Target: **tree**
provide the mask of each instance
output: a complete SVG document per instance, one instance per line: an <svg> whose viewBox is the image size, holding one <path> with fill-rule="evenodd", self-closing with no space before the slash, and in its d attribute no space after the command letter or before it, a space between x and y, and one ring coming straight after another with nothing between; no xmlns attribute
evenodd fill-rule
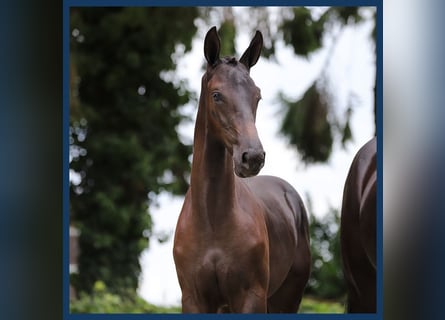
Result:
<svg viewBox="0 0 445 320"><path fill-rule="evenodd" d="M95 281L103 281L112 292L123 292L137 289L140 271L139 258L141 251L147 247L152 225L148 209L152 196L163 190L179 193L185 193L189 168L188 158L191 152L191 147L182 143L175 129L183 118L178 109L192 98L182 83L173 85L165 75L166 71L175 69L174 52L183 53L191 48L191 41L197 30L193 23L198 13L196 8L84 8L71 8L70 17L71 38L70 43L71 92L70 109L70 171L72 176L70 186L70 220L80 231L79 273L72 277L72 283L78 291L91 292Z"/></svg>
<svg viewBox="0 0 445 320"><path fill-rule="evenodd" d="M332 110L335 106L331 97L335 89L329 88L333 81L327 76L325 65L319 78L313 83L298 101L290 101L281 94L281 100L285 108L285 116L280 130L289 140L290 144L298 150L302 160L306 163L326 162L330 156L336 135L340 137L340 141L343 146L353 137L349 122L356 103L352 95L343 120L332 116ZM285 43L292 46L296 55L306 57L322 48L324 37L329 36L334 38L333 46L335 44L335 36L331 30L339 29L338 33L346 26L360 23L365 20L371 11L375 25L375 9L356 7L330 7L317 17L310 8L301 7L292 9L293 14L283 20L280 27ZM372 37L375 45L376 27L373 28ZM374 101L374 114L376 114L376 101ZM375 96L376 84L373 91ZM327 66L330 61L328 55Z"/></svg>
<svg viewBox="0 0 445 320"><path fill-rule="evenodd" d="M311 203L309 200L308 206L310 230L312 265L311 273L305 293L323 299L343 299L346 293L346 288L343 276L341 265L339 234L339 223L340 215L337 209L332 208L321 218L317 218L312 212Z"/></svg>

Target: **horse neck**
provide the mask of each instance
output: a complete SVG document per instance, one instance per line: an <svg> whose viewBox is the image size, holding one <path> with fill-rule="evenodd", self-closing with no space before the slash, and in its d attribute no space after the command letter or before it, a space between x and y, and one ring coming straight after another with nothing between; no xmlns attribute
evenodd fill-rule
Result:
<svg viewBox="0 0 445 320"><path fill-rule="evenodd" d="M201 94L194 135L194 147L191 176L192 203L194 215L199 219L207 221L212 226L219 221L224 221L228 219L233 210L235 199L235 177L233 171L233 163L231 155L228 153L223 143L218 140L212 132L213 131L207 120L207 109L205 103L204 95Z"/></svg>

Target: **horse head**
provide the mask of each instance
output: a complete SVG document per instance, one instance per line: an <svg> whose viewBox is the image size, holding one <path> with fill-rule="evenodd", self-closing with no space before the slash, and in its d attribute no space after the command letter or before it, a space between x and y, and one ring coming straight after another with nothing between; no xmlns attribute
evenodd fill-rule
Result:
<svg viewBox="0 0 445 320"><path fill-rule="evenodd" d="M232 157L234 165L234 172L240 177L256 176L264 165L265 155L255 124L257 106L261 98L260 90L249 75L250 68L258 62L263 43L262 33L257 31L249 46L239 60L233 57L220 58L220 40L215 26L207 32L204 43L204 54L207 61L207 69L203 79L202 97L207 109L207 117L208 129L223 144Z"/></svg>

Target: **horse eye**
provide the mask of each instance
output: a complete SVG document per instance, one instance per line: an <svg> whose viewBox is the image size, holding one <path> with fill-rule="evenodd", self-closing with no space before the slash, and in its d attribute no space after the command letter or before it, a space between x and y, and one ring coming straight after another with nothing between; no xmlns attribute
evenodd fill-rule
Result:
<svg viewBox="0 0 445 320"><path fill-rule="evenodd" d="M220 102L222 101L222 97L220 93L218 92L213 92L212 95L214 101L216 102Z"/></svg>

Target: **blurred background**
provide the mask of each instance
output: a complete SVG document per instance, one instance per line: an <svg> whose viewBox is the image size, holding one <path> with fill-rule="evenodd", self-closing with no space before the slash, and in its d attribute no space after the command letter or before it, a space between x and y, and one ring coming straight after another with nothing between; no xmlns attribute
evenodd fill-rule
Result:
<svg viewBox="0 0 445 320"><path fill-rule="evenodd" d="M172 255L172 236L189 180L193 130L200 89L200 80L204 71L203 40L208 29L216 24L222 41L222 55L242 55L256 29L262 31L265 41L263 56L251 71L252 78L261 89L263 98L258 107L257 128L267 155L265 166L260 173L280 176L291 183L302 196L310 216L312 271L300 312L344 313L345 290L339 253L338 232L343 186L351 161L358 149L376 133L376 11L374 7L264 7L102 8L72 7L69 12L70 72L69 126L70 238L70 312L180 312L180 295Z"/></svg>
<svg viewBox="0 0 445 320"><path fill-rule="evenodd" d="M71 35L69 7L73 2L49 2L45 5L30 0L15 0L0 9L0 22L2 39L0 83L0 136L2 143L0 158L0 275L2 286L0 293L0 317L6 319L62 319L69 308L65 294L62 270L67 270L62 230L64 209L65 168L68 162L63 160L62 155L68 157L63 122L68 83L62 87L63 61L65 44L72 40ZM443 195L445 176L445 134L443 126L445 98L443 87L445 46L443 34L445 1L437 0L407 1L399 0L375 1L383 7L383 30L377 29L384 44L377 49L383 50L383 95L384 231L384 317L390 319L443 319L445 247L443 238L445 199ZM115 295L105 294L111 301L119 301ZM267 60L261 59L252 72ZM158 241L151 241L150 248ZM261 103L260 111L266 107Z"/></svg>

